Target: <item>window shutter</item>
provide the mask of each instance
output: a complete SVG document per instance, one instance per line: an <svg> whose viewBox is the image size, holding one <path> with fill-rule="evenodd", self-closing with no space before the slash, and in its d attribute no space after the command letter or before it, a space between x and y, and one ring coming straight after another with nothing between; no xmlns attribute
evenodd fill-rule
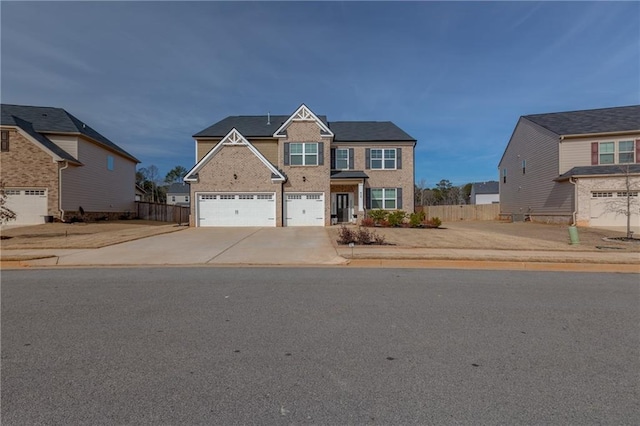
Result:
<svg viewBox="0 0 640 426"><path fill-rule="evenodd" d="M640 139L637 139L635 142L635 154L636 152L635 161L636 163L640 164Z"/></svg>
<svg viewBox="0 0 640 426"><path fill-rule="evenodd" d="M367 209L371 209L371 188L366 188L365 191L365 208Z"/></svg>
<svg viewBox="0 0 640 426"><path fill-rule="evenodd" d="M349 158L349 169L353 170L354 168L354 150L353 148L349 148L348 154ZM636 147L638 144L639 143L636 143ZM638 157L637 155L636 158Z"/></svg>
<svg viewBox="0 0 640 426"><path fill-rule="evenodd" d="M402 210L403 205L402 188L397 188L396 190L397 198L397 202L396 209L398 210Z"/></svg>
<svg viewBox="0 0 640 426"><path fill-rule="evenodd" d="M289 143L284 143L284 165L289 165L290 161L289 148Z"/></svg>
<svg viewBox="0 0 640 426"><path fill-rule="evenodd" d="M336 168L336 150L335 148L331 148L330 153L330 168L333 170L337 169Z"/></svg>
<svg viewBox="0 0 640 426"><path fill-rule="evenodd" d="M594 165L598 165L599 161L599 159L598 142L592 142L591 147L591 164Z"/></svg>
<svg viewBox="0 0 640 426"><path fill-rule="evenodd" d="M402 150L401 148L397 148L396 151L396 168L398 169L402 169Z"/></svg>
<svg viewBox="0 0 640 426"><path fill-rule="evenodd" d="M323 142L319 142L318 145L318 165L324 165L324 144Z"/></svg>
<svg viewBox="0 0 640 426"><path fill-rule="evenodd" d="M366 148L365 151L365 169L370 169L370 148Z"/></svg>

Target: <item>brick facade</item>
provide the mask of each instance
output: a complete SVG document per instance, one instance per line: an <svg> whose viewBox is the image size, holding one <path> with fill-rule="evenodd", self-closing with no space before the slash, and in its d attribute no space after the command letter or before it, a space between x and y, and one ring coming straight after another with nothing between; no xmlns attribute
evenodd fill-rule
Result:
<svg viewBox="0 0 640 426"><path fill-rule="evenodd" d="M9 151L0 153L0 178L4 183L6 188L47 188L48 214L60 220L59 201L58 170L59 166L53 159L51 155L30 141L16 130L12 129L9 132Z"/></svg>

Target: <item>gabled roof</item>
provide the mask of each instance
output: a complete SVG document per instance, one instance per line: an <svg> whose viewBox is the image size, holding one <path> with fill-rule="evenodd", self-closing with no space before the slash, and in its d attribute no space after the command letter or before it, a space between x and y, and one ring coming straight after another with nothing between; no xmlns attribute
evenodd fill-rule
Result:
<svg viewBox="0 0 640 426"><path fill-rule="evenodd" d="M487 182L477 182L472 184L472 187L475 194L499 194L499 182L495 181L489 181Z"/></svg>
<svg viewBox="0 0 640 426"><path fill-rule="evenodd" d="M640 164L623 164L621 165L607 165L585 166L581 166L575 167L564 173L555 179L555 181L562 181L567 180L572 177L599 176L609 175L624 176L627 172L627 166L630 174L640 174Z"/></svg>
<svg viewBox="0 0 640 426"><path fill-rule="evenodd" d="M286 137L286 130L291 123L295 121L303 121L316 123L320 129L321 136L334 136L334 135L326 124L326 120L324 122L317 116L303 103L294 113L290 115L287 119L273 134L274 137Z"/></svg>
<svg viewBox="0 0 640 426"><path fill-rule="evenodd" d="M77 118L61 108L17 105L5 104L0 104L1 125L16 126L15 116L27 122L31 123L33 129L39 133L52 133L73 134L86 136L101 145L139 163L139 160L89 126L84 123Z"/></svg>
<svg viewBox="0 0 640 426"><path fill-rule="evenodd" d="M77 159L44 136L34 130L32 124L14 116L12 118L15 126L22 130L26 133L38 143L58 161L65 160L78 164L82 164Z"/></svg>
<svg viewBox="0 0 640 426"><path fill-rule="evenodd" d="M576 135L605 133L629 131L640 131L640 105L597 109L576 111L540 114L522 116L524 118L545 128L559 135Z"/></svg>
<svg viewBox="0 0 640 426"><path fill-rule="evenodd" d="M416 140L398 127L393 123L389 121L384 122L370 121L341 121L337 122L330 122L329 126L335 135L334 142L383 141L404 141L415 142Z"/></svg>
<svg viewBox="0 0 640 426"><path fill-rule="evenodd" d="M271 176L272 180L281 181L286 181L284 174L280 171L260 153L261 152L245 138L237 129L233 128L228 134L207 153L184 177L184 182L196 181L198 178L198 173L223 147L228 145L237 146L246 146L271 172Z"/></svg>
<svg viewBox="0 0 640 426"><path fill-rule="evenodd" d="M183 183L177 182L179 183L173 183L169 186L167 190L167 194L171 193L174 194L189 194L190 192L190 186L188 183L182 182Z"/></svg>

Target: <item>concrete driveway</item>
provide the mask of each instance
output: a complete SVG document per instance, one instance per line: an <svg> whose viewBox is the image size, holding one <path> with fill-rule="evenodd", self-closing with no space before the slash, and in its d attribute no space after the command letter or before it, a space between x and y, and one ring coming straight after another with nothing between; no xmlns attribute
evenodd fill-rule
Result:
<svg viewBox="0 0 640 426"><path fill-rule="evenodd" d="M59 258L45 259L36 262L41 265L178 265L201 264L239 264L272 265L315 264L342 264L346 260L339 256L330 241L325 228L317 227L302 227L300 228L190 228L182 231L160 235L97 249L83 250L70 250L65 253L58 253Z"/></svg>

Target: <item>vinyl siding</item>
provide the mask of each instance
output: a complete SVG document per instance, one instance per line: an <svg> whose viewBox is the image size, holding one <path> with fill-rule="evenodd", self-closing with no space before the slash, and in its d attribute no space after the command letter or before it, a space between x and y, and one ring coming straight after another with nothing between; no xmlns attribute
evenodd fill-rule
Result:
<svg viewBox="0 0 640 426"><path fill-rule="evenodd" d="M135 188L135 163L113 152L104 149L81 138L78 141L78 158L84 165L80 167L71 167L62 171L62 205L64 210L77 211L80 206L87 212L125 212L134 210ZM107 170L107 155L113 156L114 162L114 170Z"/></svg>
<svg viewBox="0 0 640 426"><path fill-rule="evenodd" d="M78 157L78 136L69 136L55 135L45 134L46 137L68 153L77 159Z"/></svg>
<svg viewBox="0 0 640 426"><path fill-rule="evenodd" d="M197 141L197 159L196 163L200 161L211 149L217 145L219 141L211 141L207 140L205 141Z"/></svg>
<svg viewBox="0 0 640 426"><path fill-rule="evenodd" d="M573 138L563 140L560 144L560 166L559 173L561 174L566 172L572 168L578 166L591 166L591 142L615 142L623 140L635 140L640 139L640 133L636 133L628 136L592 137L588 137L575 139Z"/></svg>
<svg viewBox="0 0 640 426"><path fill-rule="evenodd" d="M545 215L570 215L573 211L574 187L568 182L558 183L553 180L559 176L559 136L523 118L519 119L499 166L500 197L501 213L506 214L522 214L527 213ZM503 168L507 168L507 183L503 183L502 172ZM526 160L526 174L522 174L522 160Z"/></svg>
<svg viewBox="0 0 640 426"><path fill-rule="evenodd" d="M261 140L247 139L264 157L274 165L278 165L278 141L273 139L269 140ZM199 162L211 149L217 145L219 141L202 140L204 141L197 141L197 162Z"/></svg>

